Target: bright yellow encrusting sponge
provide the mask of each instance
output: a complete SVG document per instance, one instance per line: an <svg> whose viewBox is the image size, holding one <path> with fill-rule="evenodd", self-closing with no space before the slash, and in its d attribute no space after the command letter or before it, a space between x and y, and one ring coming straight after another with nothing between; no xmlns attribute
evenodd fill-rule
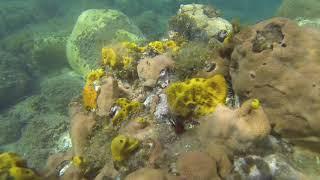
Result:
<svg viewBox="0 0 320 180"><path fill-rule="evenodd" d="M72 159L72 164L77 167L81 169L84 169L86 167L86 163L85 159L81 156L74 156Z"/></svg>
<svg viewBox="0 0 320 180"><path fill-rule="evenodd" d="M216 75L208 79L200 78L195 78L182 82L173 83L167 88L166 93L168 98L168 102L171 109L174 113L180 116L185 117L191 115L197 117L201 116L206 115L215 111L216 106L219 104L224 103L227 95L227 85L225 80L222 75Z"/></svg>
<svg viewBox="0 0 320 180"><path fill-rule="evenodd" d="M37 180L40 178L39 177L35 172L28 168L27 167L27 163L18 155L14 153L9 152L5 152L0 154L0 179L5 179L24 180Z"/></svg>
<svg viewBox="0 0 320 180"><path fill-rule="evenodd" d="M9 170L9 175L12 179L17 180L38 180L40 179L31 169L19 167L11 167Z"/></svg>
<svg viewBox="0 0 320 180"><path fill-rule="evenodd" d="M90 71L87 75L86 84L91 84L95 81L100 79L101 77L105 75L105 71L102 69L98 69Z"/></svg>
<svg viewBox="0 0 320 180"><path fill-rule="evenodd" d="M139 112L141 110L142 106L143 105L139 102L135 101L129 101L128 99L124 98L119 98L116 103L120 108L120 109L117 113L112 119L112 122L113 126L117 126L121 124L121 122L122 122L128 118L129 116Z"/></svg>
<svg viewBox="0 0 320 180"><path fill-rule="evenodd" d="M98 80L103 76L105 75L105 71L102 69L98 69L92 71L88 74L86 79L86 83L83 89L82 95L83 99L83 104L86 109L91 110L95 109L97 108L97 104L96 102L98 94L94 86L94 82Z"/></svg>
<svg viewBox="0 0 320 180"><path fill-rule="evenodd" d="M254 109L258 109L261 105L259 100L257 99L253 99L251 103L251 107Z"/></svg>
<svg viewBox="0 0 320 180"><path fill-rule="evenodd" d="M176 41L168 40L166 41L155 41L151 42L147 45L147 49L148 49L153 52L157 54L162 54L169 50L172 50L174 52L178 51L179 47L178 46L175 42Z"/></svg>
<svg viewBox="0 0 320 180"><path fill-rule="evenodd" d="M103 47L101 52L102 56L102 64L104 65L108 65L112 67L115 67L117 63L117 57L115 51L111 48Z"/></svg>
<svg viewBox="0 0 320 180"><path fill-rule="evenodd" d="M26 162L18 155L14 153L8 152L4 153L1 153L0 156L0 170L2 169L9 168L15 166L22 166L22 167L26 166Z"/></svg>
<svg viewBox="0 0 320 180"><path fill-rule="evenodd" d="M133 151L137 149L140 143L137 139L125 136L126 135L119 135L113 139L111 143L111 149L112 159L115 161L122 161L126 159Z"/></svg>

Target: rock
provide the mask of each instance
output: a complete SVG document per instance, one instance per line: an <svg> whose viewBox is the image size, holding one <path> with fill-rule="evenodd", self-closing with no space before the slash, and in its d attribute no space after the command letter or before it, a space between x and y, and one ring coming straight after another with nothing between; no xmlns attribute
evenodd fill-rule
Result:
<svg viewBox="0 0 320 180"><path fill-rule="evenodd" d="M296 180L303 179L309 179L311 178L303 174L293 167L287 160L284 156L276 154L271 154L271 155L264 157L257 156L251 155L245 157L241 157L235 160L234 164L235 168L235 173L238 175L232 175L235 177L239 176L243 179L247 179L251 180L256 179L263 179L261 180L273 179L277 180L288 179Z"/></svg>
<svg viewBox="0 0 320 180"><path fill-rule="evenodd" d="M271 128L268 119L265 114L263 109L260 107L257 109L253 109L251 106L251 100L247 100L240 108L234 110L222 105L217 106L216 110L213 114L206 116L200 119L200 125L198 130L199 139L203 144L207 144L214 140L216 144L224 145L234 152L239 151L244 152L254 143L268 136Z"/></svg>
<svg viewBox="0 0 320 180"><path fill-rule="evenodd" d="M242 42L236 47L232 54L231 60L230 71L233 86L236 94L243 100L249 98L258 98L261 102L270 122L274 125L275 132L280 133L283 137L290 138L305 138L314 136L318 145L320 141L320 120L319 122L320 114L320 95L320 82L318 76L318 72L320 72L320 64L319 60L320 52L319 48L320 44L320 32L313 29L299 27L296 23L288 19L282 18L274 18L257 24L246 31L244 31L235 37Z"/></svg>
<svg viewBox="0 0 320 180"><path fill-rule="evenodd" d="M181 177L187 179L194 179L209 180L213 179L215 180L220 179L218 175L217 170L216 164L212 158L211 160L211 157L205 153L201 152L189 152L181 154L178 158L177 163L178 172L179 172Z"/></svg>
<svg viewBox="0 0 320 180"><path fill-rule="evenodd" d="M21 130L26 124L30 122L32 118L38 114L37 110L37 106L40 101L39 97L37 96L32 96L18 103L7 111L2 114L0 120L1 125L0 128L0 144L2 145L6 144L11 143L19 139L21 135Z"/></svg>
<svg viewBox="0 0 320 180"><path fill-rule="evenodd" d="M80 76L70 71L66 71L58 75L44 78L40 84L40 94L29 97L13 106L2 114L0 120L3 125L0 128L1 129L0 134L0 144L5 144L16 141L21 135L21 129L26 125L31 122L34 117L41 115L50 114L54 114L59 113L62 115L67 115L67 107L72 98L76 97L80 94L83 83Z"/></svg>
<svg viewBox="0 0 320 180"><path fill-rule="evenodd" d="M320 18L309 19L307 18L300 18L302 17L296 19L296 20L299 26L306 27L315 28L320 30Z"/></svg>
<svg viewBox="0 0 320 180"><path fill-rule="evenodd" d="M85 178L81 169L72 164L71 163L70 167L67 168L69 169L66 169L65 174L59 179L64 180L86 180L86 178Z"/></svg>
<svg viewBox="0 0 320 180"><path fill-rule="evenodd" d="M79 73L84 75L91 69L97 68L101 59L101 55L100 53L103 46L115 41L131 41L135 42L143 40L142 34L138 28L129 20L127 16L120 12L115 10L107 9L90 9L85 11L79 16L75 26L67 42L66 50L69 63L74 70Z"/></svg>
<svg viewBox="0 0 320 180"><path fill-rule="evenodd" d="M283 1L278 10L277 15L278 16L292 18L302 17L309 18L319 18L320 1L316 0L283 0Z"/></svg>
<svg viewBox="0 0 320 180"><path fill-rule="evenodd" d="M106 163L104 167L100 170L98 175L93 179L96 180L103 180L107 177L109 177L113 179L116 179L117 175L118 177L119 175L118 171L114 169L113 165L110 163Z"/></svg>
<svg viewBox="0 0 320 180"><path fill-rule="evenodd" d="M100 92L97 98L97 115L100 116L105 116L109 114L111 108L115 101L119 96L120 91L118 87L117 81L110 77L109 77L106 76L101 79L101 83Z"/></svg>
<svg viewBox="0 0 320 180"><path fill-rule="evenodd" d="M58 173L60 173L61 169L59 169L63 163L63 162L70 161L71 161L73 156L72 152L68 151L70 152L59 153L55 154L49 156L47 161L46 164L45 168L43 172L43 176L46 178L58 178Z"/></svg>
<svg viewBox="0 0 320 180"><path fill-rule="evenodd" d="M66 56L66 50L65 45L67 41L67 36L63 34L60 34L56 33L58 34L48 35L43 35L39 37L39 36L34 38L34 43L31 54L32 63L37 67L41 74L47 74L51 72L54 72L64 67L68 67L68 62Z"/></svg>
<svg viewBox="0 0 320 180"><path fill-rule="evenodd" d="M195 20L197 28L201 29L202 31L206 33L206 36L210 39L217 36L220 31L227 31L228 33L232 32L232 25L226 20L218 16L220 15L219 11L205 5L199 4L188 4L186 5L181 5L178 14L185 14Z"/></svg>
<svg viewBox="0 0 320 180"><path fill-rule="evenodd" d="M155 109L154 115L157 121L161 122L165 122L167 120L164 120L170 116L169 114L170 110L169 111L169 106L167 98L167 95L164 93L160 94L159 95L159 101Z"/></svg>
<svg viewBox="0 0 320 180"><path fill-rule="evenodd" d="M75 102L71 104L69 112L71 120L71 126L70 133L72 142L73 152L75 156L83 156L85 147L88 145L88 136L91 134L96 123L95 116L94 114L86 112L81 106L81 105Z"/></svg>
<svg viewBox="0 0 320 180"><path fill-rule="evenodd" d="M168 69L173 68L174 62L168 55L158 55L158 56L151 58L146 58L140 61L138 65L137 66L137 70L139 78L143 83L143 86L150 87L154 87L156 84L162 72Z"/></svg>
<svg viewBox="0 0 320 180"><path fill-rule="evenodd" d="M166 176L165 173L160 170L148 168L142 168L128 175L125 179L126 180L159 180L166 180Z"/></svg>
<svg viewBox="0 0 320 180"><path fill-rule="evenodd" d="M19 154L23 154L28 160L28 164L33 168L42 169L44 166L47 159L50 154L55 153L56 146L61 134L62 134L68 130L68 123L69 119L67 116L57 113L49 113L43 114L35 115L28 123L24 128L22 132L21 137L12 147L11 151L13 150Z"/></svg>
<svg viewBox="0 0 320 180"><path fill-rule="evenodd" d="M1 50L0 51L0 77L1 81L0 88L0 102L1 100L0 109L6 108L14 103L15 103L21 98L26 95L27 95L31 88L31 77L27 70L26 64L24 64L24 61L12 55Z"/></svg>
<svg viewBox="0 0 320 180"><path fill-rule="evenodd" d="M42 102L42 111L44 111L59 112L65 114L67 114L68 109L67 108L72 99L80 95L82 87L83 87L83 81L81 77L82 76L80 76L74 72L69 70L67 70L58 75L50 76L46 78L44 78L40 84L40 94Z"/></svg>
<svg viewBox="0 0 320 180"><path fill-rule="evenodd" d="M232 156L232 152L231 152L223 145L216 144L213 140L213 142L208 144L206 148L206 151L210 157L214 159L216 162L216 164L220 177L225 178L229 175L233 168L233 166L229 158L229 156Z"/></svg>
<svg viewBox="0 0 320 180"><path fill-rule="evenodd" d="M311 177L315 177L314 179L318 179L316 177L320 177L320 170L319 172L320 166L320 153L317 153L308 149L296 146L294 149L292 156L293 156L293 162L296 167L302 172L305 174L309 175Z"/></svg>

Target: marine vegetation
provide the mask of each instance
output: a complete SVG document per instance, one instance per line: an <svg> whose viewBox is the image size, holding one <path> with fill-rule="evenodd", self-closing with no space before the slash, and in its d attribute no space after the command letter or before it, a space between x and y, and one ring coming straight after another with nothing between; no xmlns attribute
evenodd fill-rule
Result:
<svg viewBox="0 0 320 180"><path fill-rule="evenodd" d="M208 79L202 78L195 78L181 82L172 83L166 90L167 95L168 97L168 101L171 111L175 114L179 116L185 117L190 116L197 117L201 116L206 115L215 111L216 106L225 102L227 94L227 86L226 81L222 75L216 75Z"/></svg>
<svg viewBox="0 0 320 180"><path fill-rule="evenodd" d="M195 75L198 71L205 69L205 70L210 71L214 68L214 59L217 53L211 48L204 43L196 42L191 42L181 48L179 52L174 56L175 64L175 71L179 79L185 79L190 78Z"/></svg>
<svg viewBox="0 0 320 180"><path fill-rule="evenodd" d="M128 137L124 135L118 135L113 139L111 143L111 147L112 159L115 161L122 161L128 158L131 153L138 148L140 143L139 140L136 139L131 137Z"/></svg>
<svg viewBox="0 0 320 180"><path fill-rule="evenodd" d="M198 28L194 19L186 14L182 13L172 17L169 22L169 29L175 32L176 32L174 39L181 39L181 38L189 41L202 39L201 38L203 33L201 29Z"/></svg>
<svg viewBox="0 0 320 180"><path fill-rule="evenodd" d="M137 113L141 110L142 110L143 105L139 102L135 101L129 101L128 99L124 98L120 98L116 101L116 105L119 106L120 109L112 119L112 122L113 126L119 126L120 124L131 116Z"/></svg>

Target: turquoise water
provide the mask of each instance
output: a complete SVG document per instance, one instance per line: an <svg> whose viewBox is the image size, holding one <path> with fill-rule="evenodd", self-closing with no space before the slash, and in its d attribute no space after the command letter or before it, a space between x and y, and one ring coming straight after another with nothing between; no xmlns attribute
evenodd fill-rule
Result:
<svg viewBox="0 0 320 180"><path fill-rule="evenodd" d="M0 0L0 179L28 179L26 174L19 176L11 168L25 168L31 171L30 179L45 178L58 179L62 177L71 178L63 172L70 166L80 171L68 170L85 179L98 179L101 168L111 169L103 176L110 179L122 179L143 166L166 172L164 176L174 179L198 179L196 166L189 167L195 171L185 174L179 163L199 160L200 165L207 163L213 179L316 179L320 177L320 142L318 114L318 80L313 76L320 68L316 60L320 54L315 46L319 45L320 3L315 0L134 0ZM262 137L244 138L254 131L255 125L267 131ZM183 160L181 153L199 151L211 155L196 154ZM23 165L13 158L7 152L17 153L21 159L25 159L28 163ZM273 20L268 24L257 24L278 16L289 18L285 20ZM116 162L114 146L118 152L127 162ZM181 88L174 89L171 95L165 89L174 83ZM123 118L117 128L114 118L122 112ZM215 113L212 101L225 106ZM231 167L220 167L218 157L228 158L224 165ZM223 75L224 81L210 80L217 74ZM115 143L119 134L125 134L127 138ZM136 105L140 103L144 110L135 111ZM189 98L198 102L183 104ZM198 82L210 82L215 85L204 85ZM179 12L184 6L188 10L184 13ZM316 36L310 39L304 32ZM187 94L182 99L180 90ZM216 93L225 90L225 96ZM315 113L303 108L309 106ZM224 150L211 148L223 146ZM119 142L129 143L120 147ZM246 102L251 109L245 109ZM207 110L203 104L210 104ZM302 29L310 26L313 30ZM304 56L306 61L298 61ZM229 128L231 133L224 132ZM269 61L272 67L268 69ZM258 114L252 114L258 109ZM217 163L217 167L210 167ZM150 175L149 179L156 178Z"/></svg>

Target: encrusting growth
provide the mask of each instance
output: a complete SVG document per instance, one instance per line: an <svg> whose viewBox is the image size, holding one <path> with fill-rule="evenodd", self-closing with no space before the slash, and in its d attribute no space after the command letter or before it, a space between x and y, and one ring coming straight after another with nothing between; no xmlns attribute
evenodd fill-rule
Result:
<svg viewBox="0 0 320 180"><path fill-rule="evenodd" d="M214 112L217 105L225 102L227 94L227 85L225 80L222 75L216 75L208 79L200 78L195 78L182 82L174 83L167 88L166 92L168 96L168 102L172 111L176 114L180 116L185 117L191 115L196 117L205 115Z"/></svg>

